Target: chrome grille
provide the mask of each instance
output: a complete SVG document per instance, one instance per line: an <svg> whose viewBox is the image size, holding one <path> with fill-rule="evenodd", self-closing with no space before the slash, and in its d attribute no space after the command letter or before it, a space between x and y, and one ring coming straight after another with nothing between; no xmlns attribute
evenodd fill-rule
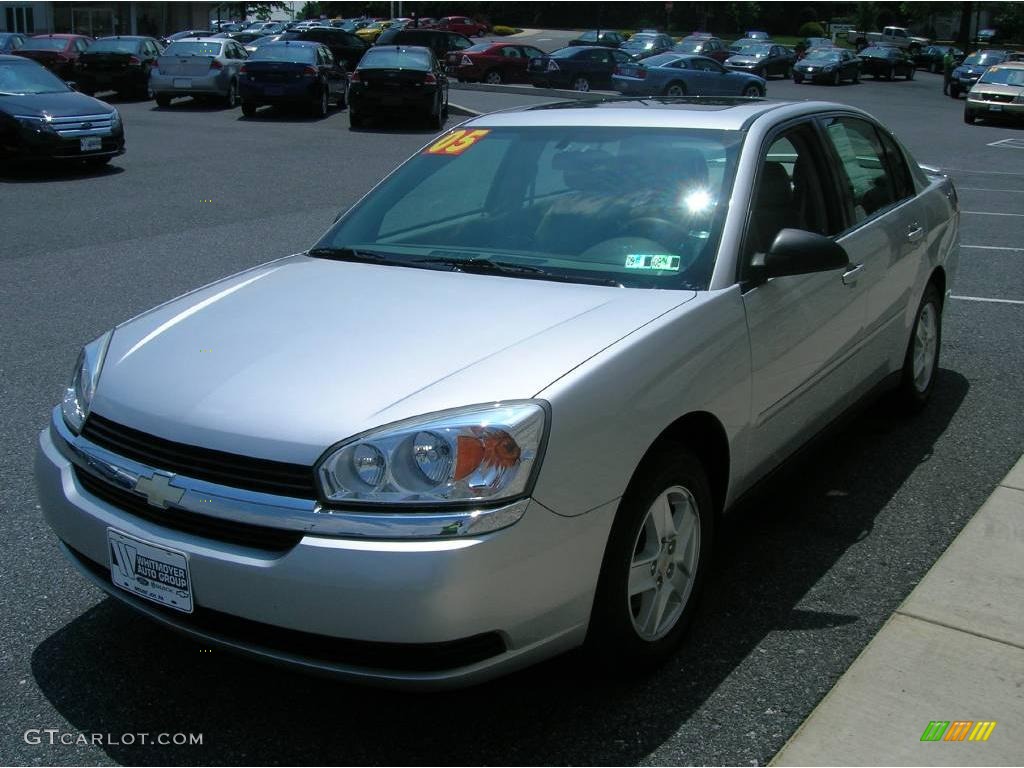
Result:
<svg viewBox="0 0 1024 768"><path fill-rule="evenodd" d="M985 101L1005 103L1012 103L1015 97L1011 94L993 93L982 93L973 94L978 98Z"/></svg>
<svg viewBox="0 0 1024 768"><path fill-rule="evenodd" d="M60 117L54 117L50 119L49 124L62 138L70 138L80 136L110 135L112 131L112 123L113 113L104 113L106 114Z"/></svg>

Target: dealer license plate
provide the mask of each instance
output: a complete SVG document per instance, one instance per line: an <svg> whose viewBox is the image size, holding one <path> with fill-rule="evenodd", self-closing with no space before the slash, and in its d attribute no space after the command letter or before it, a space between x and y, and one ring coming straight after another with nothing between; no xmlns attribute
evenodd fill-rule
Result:
<svg viewBox="0 0 1024 768"><path fill-rule="evenodd" d="M90 137L82 137L80 140L80 151L85 152L90 151L94 151L102 149L102 141L101 137L95 136Z"/></svg>
<svg viewBox="0 0 1024 768"><path fill-rule="evenodd" d="M113 529L107 529L112 582L117 586L133 594L164 606L192 614L193 604L188 559L184 553L141 540Z"/></svg>
<svg viewBox="0 0 1024 768"><path fill-rule="evenodd" d="M192 84L191 79L185 78L173 78L173 88L191 88Z"/></svg>
<svg viewBox="0 0 1024 768"><path fill-rule="evenodd" d="M988 108L989 111L1002 111L1003 108L1002 105L989 105Z"/></svg>

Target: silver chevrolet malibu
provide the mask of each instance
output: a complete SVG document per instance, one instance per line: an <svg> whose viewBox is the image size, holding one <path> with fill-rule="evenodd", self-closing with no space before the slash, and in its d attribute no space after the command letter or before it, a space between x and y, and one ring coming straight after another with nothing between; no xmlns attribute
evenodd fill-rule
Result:
<svg viewBox="0 0 1024 768"><path fill-rule="evenodd" d="M42 507L68 558L96 585L148 617L207 642L354 680L424 686L475 683L582 644L638 665L671 655L691 619L708 567L716 523L753 485L846 408L884 384L908 413L927 403L937 374L943 308L958 260L959 203L950 179L917 164L897 138L866 113L837 104L736 99L619 100L507 111L473 119L424 147L335 222L314 247L205 286L142 314L85 345L61 404L40 436L36 470Z"/></svg>

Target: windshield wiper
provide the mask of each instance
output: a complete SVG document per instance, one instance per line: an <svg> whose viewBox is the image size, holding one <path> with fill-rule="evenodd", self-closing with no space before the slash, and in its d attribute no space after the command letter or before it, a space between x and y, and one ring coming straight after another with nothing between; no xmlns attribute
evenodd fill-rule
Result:
<svg viewBox="0 0 1024 768"><path fill-rule="evenodd" d="M622 287L618 281L612 279L587 276L578 277L555 274L541 268L525 265L521 265L479 257L464 259L455 259L435 257L417 260L412 264L429 264L449 267L454 271L477 274L497 274L538 279L543 279L562 282L573 282L616 287Z"/></svg>
<svg viewBox="0 0 1024 768"><path fill-rule="evenodd" d="M361 249L317 247L308 250L307 254L313 257L364 263L403 263L394 261L394 257L390 255Z"/></svg>

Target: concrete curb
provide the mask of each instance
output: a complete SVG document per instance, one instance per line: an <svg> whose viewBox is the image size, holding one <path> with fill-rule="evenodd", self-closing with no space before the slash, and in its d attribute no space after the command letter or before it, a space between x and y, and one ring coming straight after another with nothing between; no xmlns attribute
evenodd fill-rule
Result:
<svg viewBox="0 0 1024 768"><path fill-rule="evenodd" d="M622 95L617 92L611 91L595 91L583 92L565 89L539 88L527 85L493 85L481 83L449 83L450 90L472 91L511 94L537 97L558 98L589 101L598 101L608 97L618 97Z"/></svg>
<svg viewBox="0 0 1024 768"><path fill-rule="evenodd" d="M934 565L770 763L774 766L815 765L1019 765L1024 749L1021 715L1024 710L1024 581L1020 565L1024 560L1024 459L1023 455ZM994 723L985 742L970 739L980 722ZM925 734L937 717L944 723L937 738L925 740Z"/></svg>
<svg viewBox="0 0 1024 768"><path fill-rule="evenodd" d="M453 103L449 101L448 108L449 113L452 114L470 117L474 117L482 115L483 113L464 106Z"/></svg>

